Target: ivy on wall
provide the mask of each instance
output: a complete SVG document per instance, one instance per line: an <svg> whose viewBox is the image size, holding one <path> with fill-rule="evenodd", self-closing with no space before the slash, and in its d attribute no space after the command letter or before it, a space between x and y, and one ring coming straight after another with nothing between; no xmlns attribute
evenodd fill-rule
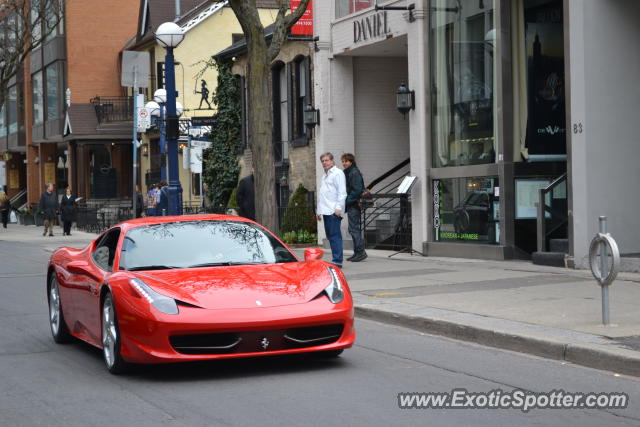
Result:
<svg viewBox="0 0 640 427"><path fill-rule="evenodd" d="M236 188L240 169L239 160L237 154L241 145L241 121L240 86L238 77L232 74L230 64L216 61L205 64L209 67L213 67L218 71L217 86L213 99L217 107L216 122L209 137L212 142L212 147L204 151L203 178L207 186L206 194L213 207L226 206L232 191Z"/></svg>

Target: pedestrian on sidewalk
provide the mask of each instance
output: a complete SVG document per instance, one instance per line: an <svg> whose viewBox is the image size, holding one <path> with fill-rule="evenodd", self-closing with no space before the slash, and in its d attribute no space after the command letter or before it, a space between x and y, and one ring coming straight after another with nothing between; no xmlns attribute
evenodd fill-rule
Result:
<svg viewBox="0 0 640 427"><path fill-rule="evenodd" d="M159 191L158 184L153 184L147 194L147 203L146 201L147 216L157 216L157 202Z"/></svg>
<svg viewBox="0 0 640 427"><path fill-rule="evenodd" d="M326 236L330 243L332 254L332 263L341 268L343 260L343 245L340 226L345 206L345 201L347 196L345 175L342 170L338 169L335 165L332 153L326 152L319 157L324 171L322 178L320 189L318 193L317 216L318 222L323 218Z"/></svg>
<svg viewBox="0 0 640 427"><path fill-rule="evenodd" d="M10 203L10 199L4 191L0 191L0 214L3 228L7 229L7 225L11 208Z"/></svg>
<svg viewBox="0 0 640 427"><path fill-rule="evenodd" d="M76 197L72 193L71 187L69 185L65 190L65 195L61 198L60 204L61 220L63 224L63 235L70 236L71 224L77 220L77 212Z"/></svg>
<svg viewBox="0 0 640 427"><path fill-rule="evenodd" d="M40 197L39 206L39 210L44 214L44 229L43 236L47 236L47 231L49 232L49 236L53 236L53 227L59 208L57 195L54 191L54 186L52 183L48 183L45 190Z"/></svg>
<svg viewBox="0 0 640 427"><path fill-rule="evenodd" d="M168 202L169 190L168 185L166 181L162 180L159 185L159 190L157 193L158 198L157 201L157 216L164 216L168 214L169 203Z"/></svg>
<svg viewBox="0 0 640 427"><path fill-rule="evenodd" d="M238 185L236 195L236 200L239 207L239 215L255 221L256 220L255 211L255 196L253 167L250 175L241 179Z"/></svg>
<svg viewBox="0 0 640 427"><path fill-rule="evenodd" d="M144 206L144 202L143 197L141 193L140 187L137 183L135 186L135 193L134 197L136 198L136 207L135 218L140 218L143 216Z"/></svg>
<svg viewBox="0 0 640 427"><path fill-rule="evenodd" d="M344 153L341 157L346 184L347 197L345 203L348 221L348 231L352 238L354 250L354 254L346 260L353 262L359 262L367 258L367 255L364 248L364 243L361 228L361 211L359 201L364 190L364 183L362 175L355 163L355 156L350 153Z"/></svg>

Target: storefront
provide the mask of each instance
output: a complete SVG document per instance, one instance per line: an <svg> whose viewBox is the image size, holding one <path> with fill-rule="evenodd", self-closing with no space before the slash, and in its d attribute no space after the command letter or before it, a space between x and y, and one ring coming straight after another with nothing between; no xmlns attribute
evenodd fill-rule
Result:
<svg viewBox="0 0 640 427"><path fill-rule="evenodd" d="M314 3L317 41L315 91L321 113L317 136L317 152L332 151L338 158L342 152L354 152L367 181L387 171L403 156L410 157L410 175L418 178L411 192L411 247L428 255L498 259L529 258L535 251L550 252L555 242L562 264L584 266L589 237L596 232L598 215L614 217L624 253L640 253L640 235L629 214L640 209L630 186L640 172L635 165L640 152L632 113L639 89L635 81L640 70L640 54L636 47L640 31L635 23L640 17L640 3L631 0L570 2L566 0L459 0L381 1L338 0ZM394 91L402 82L413 93L413 103L404 118L395 111ZM539 213L540 189L545 191ZM316 176L320 179L322 171L318 166Z"/></svg>

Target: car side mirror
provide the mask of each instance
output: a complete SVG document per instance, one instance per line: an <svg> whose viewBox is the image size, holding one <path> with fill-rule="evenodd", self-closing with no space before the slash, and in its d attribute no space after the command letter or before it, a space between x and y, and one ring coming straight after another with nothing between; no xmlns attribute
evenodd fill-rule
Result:
<svg viewBox="0 0 640 427"><path fill-rule="evenodd" d="M306 248L304 252L304 259L305 261L318 260L322 259L324 252L322 249L316 248Z"/></svg>

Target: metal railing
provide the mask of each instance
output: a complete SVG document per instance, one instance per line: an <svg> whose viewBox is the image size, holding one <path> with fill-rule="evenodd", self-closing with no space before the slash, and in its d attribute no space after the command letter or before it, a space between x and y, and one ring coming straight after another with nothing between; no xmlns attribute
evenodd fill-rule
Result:
<svg viewBox="0 0 640 427"><path fill-rule="evenodd" d="M90 101L94 106L99 124L115 122L131 121L133 116L133 97L98 97L100 96L94 98Z"/></svg>
<svg viewBox="0 0 640 427"><path fill-rule="evenodd" d="M367 187L370 191L377 187L377 191L372 192L370 200L365 199L362 204L362 227L365 243L365 247L370 248L398 250L406 248L411 240L411 207L408 195L395 193L394 191L409 173L410 160L406 159L371 182Z"/></svg>
<svg viewBox="0 0 640 427"><path fill-rule="evenodd" d="M567 206L567 174L565 173L552 182L546 187L539 190L539 199L537 203L537 252L546 252L548 239L555 233L559 231L568 224Z"/></svg>

